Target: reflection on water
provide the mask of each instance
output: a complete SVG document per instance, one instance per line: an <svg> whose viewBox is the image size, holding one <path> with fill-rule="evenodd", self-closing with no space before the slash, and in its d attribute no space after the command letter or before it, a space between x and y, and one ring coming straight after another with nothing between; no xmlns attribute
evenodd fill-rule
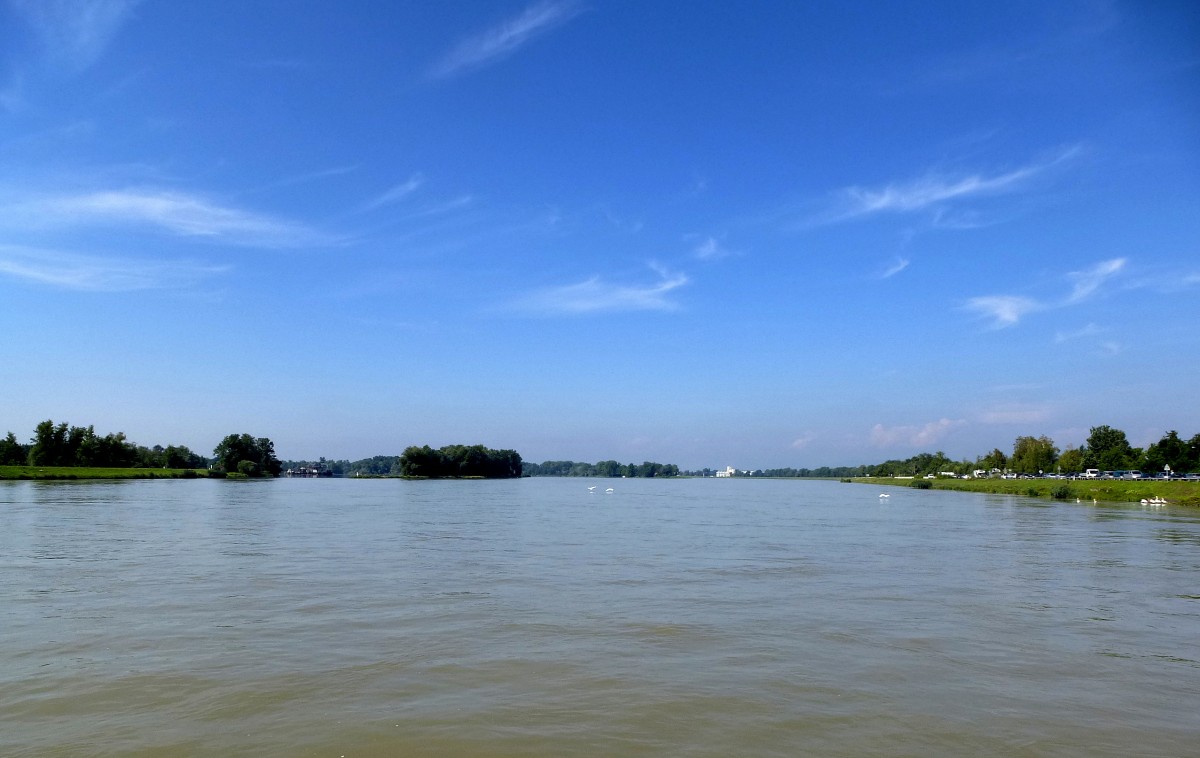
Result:
<svg viewBox="0 0 1200 758"><path fill-rule="evenodd" d="M590 495L581 479L494 482L420 482L327 480L4 483L0 489L0 755L8 756L760 755L963 755L1004 756L1187 755L1200 743L1200 594L1200 519L1194 511L1049 503L1018 498L898 490L882 505L873 489L838 483L736 480L616 481L613 495Z"/></svg>

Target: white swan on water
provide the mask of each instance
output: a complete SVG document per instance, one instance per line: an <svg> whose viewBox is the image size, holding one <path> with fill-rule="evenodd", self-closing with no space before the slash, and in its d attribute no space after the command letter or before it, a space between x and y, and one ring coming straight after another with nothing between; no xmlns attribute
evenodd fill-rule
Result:
<svg viewBox="0 0 1200 758"><path fill-rule="evenodd" d="M614 489L610 487L606 489L606 493L613 493L614 491Z"/></svg>
<svg viewBox="0 0 1200 758"><path fill-rule="evenodd" d="M881 493L878 498L890 498L890 494L886 493Z"/></svg>
<svg viewBox="0 0 1200 758"><path fill-rule="evenodd" d="M594 485L592 486L587 487L588 491L591 492L595 490L596 488L596 486Z"/></svg>

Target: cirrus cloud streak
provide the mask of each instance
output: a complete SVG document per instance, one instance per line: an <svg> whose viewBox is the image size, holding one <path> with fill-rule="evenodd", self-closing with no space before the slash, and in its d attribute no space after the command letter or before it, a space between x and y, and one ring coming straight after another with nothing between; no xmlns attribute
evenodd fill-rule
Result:
<svg viewBox="0 0 1200 758"><path fill-rule="evenodd" d="M679 309L679 305L669 297L671 293L689 283L689 277L680 273L671 273L662 268L654 267L660 277L657 282L642 284L614 284L595 276L578 283L540 290L514 303L513 310L533 315L584 315L636 311L671 311Z"/></svg>
<svg viewBox="0 0 1200 758"><path fill-rule="evenodd" d="M580 6L573 2L542 2L528 7L519 15L480 34L465 40L449 52L432 68L430 75L434 78L448 78L464 71L481 67L510 55L533 39L568 21L580 12Z"/></svg>
<svg viewBox="0 0 1200 758"><path fill-rule="evenodd" d="M296 247L333 242L332 238L305 226L266 215L218 204L194 195L167 191L117 190L70 195L50 196L25 200L0 208L0 226L45 227L76 226L91 224L146 226L178 236L208 238L216 241L242 246L277 247Z"/></svg>
<svg viewBox="0 0 1200 758"><path fill-rule="evenodd" d="M86 255L46 249L7 245L0 245L0 275L67 290L99 292L123 292L162 289L181 289L191 287L206 278L229 271L228 266L208 266L186 262L164 262Z"/></svg>
<svg viewBox="0 0 1200 758"><path fill-rule="evenodd" d="M931 445L939 441L956 428L968 423L963 419L952 420L945 417L936 421L917 426L898 426L886 427L882 424L876 424L870 431L869 438L872 445L882 448L902 446L919 447Z"/></svg>
<svg viewBox="0 0 1200 758"><path fill-rule="evenodd" d="M1067 274L1075 283L1070 293L1059 300L1046 302L1019 295L990 295L970 298L963 305L964 309L975 312L978 316L990 320L992 329L1001 329L1015 325L1025 316L1033 312L1061 308L1081 303L1091 297L1110 279L1124 269L1128 259L1118 258L1100 262L1088 269Z"/></svg>

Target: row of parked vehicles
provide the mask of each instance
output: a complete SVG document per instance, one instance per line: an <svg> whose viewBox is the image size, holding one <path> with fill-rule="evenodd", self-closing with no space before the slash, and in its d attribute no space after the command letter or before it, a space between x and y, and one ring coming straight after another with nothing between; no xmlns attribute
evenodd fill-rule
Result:
<svg viewBox="0 0 1200 758"><path fill-rule="evenodd" d="M1071 474L1069 478L1078 479L1098 479L1155 480L1160 481L1177 480L1200 481L1200 472L1178 473L1167 471L1149 475L1137 470L1124 471L1120 470L1112 471L1103 471L1096 469L1089 469L1081 474Z"/></svg>
<svg viewBox="0 0 1200 758"><path fill-rule="evenodd" d="M1089 469L1083 472L1043 474L1027 474L1009 473L1003 474L1000 478L1013 479L1062 479L1076 480L1085 479L1108 480L1184 481L1193 481L1200 482L1200 472L1183 473L1165 472L1149 475L1137 470L1126 470L1104 471L1096 469Z"/></svg>

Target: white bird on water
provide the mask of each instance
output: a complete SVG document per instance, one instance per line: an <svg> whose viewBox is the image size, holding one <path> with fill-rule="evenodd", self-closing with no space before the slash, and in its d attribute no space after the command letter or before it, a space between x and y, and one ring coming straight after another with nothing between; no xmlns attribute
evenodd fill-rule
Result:
<svg viewBox="0 0 1200 758"><path fill-rule="evenodd" d="M878 498L889 498L891 494L885 493L881 493Z"/></svg>
<svg viewBox="0 0 1200 758"><path fill-rule="evenodd" d="M613 493L614 491L614 489L610 487L606 489L606 493Z"/></svg>
<svg viewBox="0 0 1200 758"><path fill-rule="evenodd" d="M596 488L596 486L594 485L587 487L587 488L589 492L593 492Z"/></svg>

